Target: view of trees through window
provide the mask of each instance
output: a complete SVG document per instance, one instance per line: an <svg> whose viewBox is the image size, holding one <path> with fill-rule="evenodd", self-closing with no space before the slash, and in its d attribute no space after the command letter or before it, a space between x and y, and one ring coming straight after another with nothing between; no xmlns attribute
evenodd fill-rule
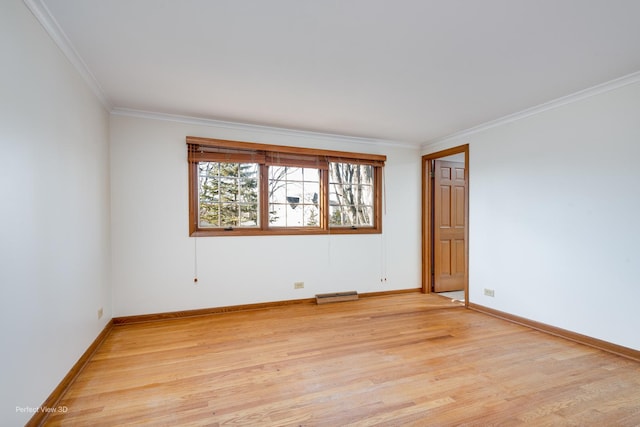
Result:
<svg viewBox="0 0 640 427"><path fill-rule="evenodd" d="M226 228L231 227L255 227L259 225L259 211L258 207L259 193L259 164L251 163L201 162L197 165L199 169L199 223L200 227Z"/></svg>
<svg viewBox="0 0 640 427"><path fill-rule="evenodd" d="M269 166L269 221L271 226L298 227L320 227L319 214L320 174L318 169L297 167Z"/></svg>
<svg viewBox="0 0 640 427"><path fill-rule="evenodd" d="M312 234L361 234L380 233L382 225L382 172L386 159L385 155L356 153L193 137L187 137L189 172L189 234L201 236L218 236Z"/></svg>
<svg viewBox="0 0 640 427"><path fill-rule="evenodd" d="M259 165L253 163L199 162L199 226L217 228L240 227L259 227ZM276 227L320 227L320 170L311 168L276 166L270 166L268 175L269 225ZM373 222L374 175L372 166L340 162L329 162L329 225L334 226L371 226Z"/></svg>
<svg viewBox="0 0 640 427"><path fill-rule="evenodd" d="M374 181L373 166L357 164L330 162L329 167L329 182L330 226L373 226L373 215Z"/></svg>

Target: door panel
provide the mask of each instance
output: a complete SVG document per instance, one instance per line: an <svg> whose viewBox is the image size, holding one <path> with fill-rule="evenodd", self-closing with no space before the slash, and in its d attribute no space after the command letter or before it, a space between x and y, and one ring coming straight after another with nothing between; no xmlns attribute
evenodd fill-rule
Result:
<svg viewBox="0 0 640 427"><path fill-rule="evenodd" d="M464 163L435 160L434 165L434 231L434 274L433 283L435 292L451 291L464 289L465 268L466 263L465 256L465 213L466 187Z"/></svg>

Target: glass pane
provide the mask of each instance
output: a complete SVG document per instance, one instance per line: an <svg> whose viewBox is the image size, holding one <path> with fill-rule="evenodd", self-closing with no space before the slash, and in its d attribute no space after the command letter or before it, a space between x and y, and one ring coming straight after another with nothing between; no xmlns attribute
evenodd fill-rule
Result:
<svg viewBox="0 0 640 427"><path fill-rule="evenodd" d="M359 213L357 225L368 226L373 226L373 207L370 206L366 207L362 207L362 205L359 209Z"/></svg>
<svg viewBox="0 0 640 427"><path fill-rule="evenodd" d="M286 168L282 167L269 167L269 200L275 202L284 203L286 200Z"/></svg>
<svg viewBox="0 0 640 427"><path fill-rule="evenodd" d="M259 164L250 163L200 162L198 166L200 175L199 182L199 226L205 228L248 227L255 227L259 225L258 209L259 189Z"/></svg>
<svg viewBox="0 0 640 427"><path fill-rule="evenodd" d="M346 163L329 162L329 167L330 175L329 182L343 184L354 183L373 184L373 165L365 165Z"/></svg>
<svg viewBox="0 0 640 427"><path fill-rule="evenodd" d="M344 225L343 221L343 217L341 207L338 205L331 205L330 208L330 217L329 219L330 225L335 226L340 226Z"/></svg>
<svg viewBox="0 0 640 427"><path fill-rule="evenodd" d="M302 189L302 183L300 182L294 182L288 181L287 183L286 190L288 199L289 198L293 197L293 198L297 197L299 202L303 192Z"/></svg>
<svg viewBox="0 0 640 427"><path fill-rule="evenodd" d="M319 227L320 223L319 222L319 209L312 205L304 206L304 226L313 227Z"/></svg>
<svg viewBox="0 0 640 427"><path fill-rule="evenodd" d="M220 227L233 227L238 225L239 221L239 206L235 203L221 203L220 220Z"/></svg>
<svg viewBox="0 0 640 427"><path fill-rule="evenodd" d="M239 164L237 163L219 163L220 173L219 171L219 176L224 177L236 177L238 176Z"/></svg>
<svg viewBox="0 0 640 427"><path fill-rule="evenodd" d="M200 162L199 165L199 175L201 176L205 176L209 175L211 176L216 175L219 173L218 164L217 162Z"/></svg>
<svg viewBox="0 0 640 427"><path fill-rule="evenodd" d="M297 209L292 207L291 203L286 206L286 216L287 214L286 226L291 227L303 227L303 217L304 211L301 207L297 206Z"/></svg>
<svg viewBox="0 0 640 427"><path fill-rule="evenodd" d="M241 165L240 170L240 175L238 175L247 179L257 179L257 178L259 171L259 165L257 164L249 163L251 164L244 163L246 164L239 164Z"/></svg>
<svg viewBox="0 0 640 427"><path fill-rule="evenodd" d="M219 219L219 206L216 204L201 203L199 213L199 227L217 227Z"/></svg>
<svg viewBox="0 0 640 427"><path fill-rule="evenodd" d="M240 205L240 226L257 226L258 222L258 211L257 204L251 204L247 205Z"/></svg>
<svg viewBox="0 0 640 427"><path fill-rule="evenodd" d="M287 169L287 180L302 181L303 179L303 168L296 168L290 167L288 168Z"/></svg>
<svg viewBox="0 0 640 427"><path fill-rule="evenodd" d="M329 167L329 174L330 222L330 226L373 226L374 222L373 210L374 198L374 190L373 181L374 171L373 166L355 164L330 162Z"/></svg>
<svg viewBox="0 0 640 427"><path fill-rule="evenodd" d="M286 167L278 166L270 166L269 169L269 179L271 180L276 179L280 179L284 176L286 175Z"/></svg>
<svg viewBox="0 0 640 427"><path fill-rule="evenodd" d="M320 190L319 173L317 169L289 167L277 167L271 166L269 170L269 225L276 227L319 227L319 198Z"/></svg>
<svg viewBox="0 0 640 427"><path fill-rule="evenodd" d="M239 182L238 195L238 201L246 203L250 203L257 202L258 198L258 183L257 179L251 180L244 179Z"/></svg>
<svg viewBox="0 0 640 427"><path fill-rule="evenodd" d="M234 191L238 181L236 177L220 177L218 182L219 182L221 190L224 191Z"/></svg>
<svg viewBox="0 0 640 427"><path fill-rule="evenodd" d="M342 207L341 205L342 217L343 225L348 226L350 226L356 224L356 218L355 207L351 205L351 206L347 205L343 205Z"/></svg>
<svg viewBox="0 0 640 427"><path fill-rule="evenodd" d="M329 194L329 199L330 205L340 205L340 202L338 196L336 192L331 191Z"/></svg>
<svg viewBox="0 0 640 427"><path fill-rule="evenodd" d="M315 182L319 182L319 169L304 168L303 173L303 179L304 181Z"/></svg>
<svg viewBox="0 0 640 427"><path fill-rule="evenodd" d="M282 186L270 188L269 201L272 203L286 203L286 189L284 185L282 185Z"/></svg>
<svg viewBox="0 0 640 427"><path fill-rule="evenodd" d="M269 224L272 226L286 226L286 205L282 204L269 204Z"/></svg>

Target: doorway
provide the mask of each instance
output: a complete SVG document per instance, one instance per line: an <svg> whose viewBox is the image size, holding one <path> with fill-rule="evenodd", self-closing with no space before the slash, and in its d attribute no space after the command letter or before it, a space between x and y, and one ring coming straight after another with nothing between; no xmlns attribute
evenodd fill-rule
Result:
<svg viewBox="0 0 640 427"><path fill-rule="evenodd" d="M464 301L468 306L468 238L469 162L468 145L465 145L422 156L422 175L423 205L422 210L423 226L422 241L423 245L422 256L422 292L427 293L438 293Z"/></svg>

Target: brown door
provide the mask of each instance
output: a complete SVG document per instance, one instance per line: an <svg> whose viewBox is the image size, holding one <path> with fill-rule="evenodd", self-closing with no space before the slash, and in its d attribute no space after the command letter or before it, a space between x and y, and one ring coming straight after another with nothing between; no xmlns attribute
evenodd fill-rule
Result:
<svg viewBox="0 0 640 427"><path fill-rule="evenodd" d="M434 186L433 197L434 216L433 243L433 291L438 292L464 290L465 266L465 215L466 185L464 163L435 160L434 165Z"/></svg>

